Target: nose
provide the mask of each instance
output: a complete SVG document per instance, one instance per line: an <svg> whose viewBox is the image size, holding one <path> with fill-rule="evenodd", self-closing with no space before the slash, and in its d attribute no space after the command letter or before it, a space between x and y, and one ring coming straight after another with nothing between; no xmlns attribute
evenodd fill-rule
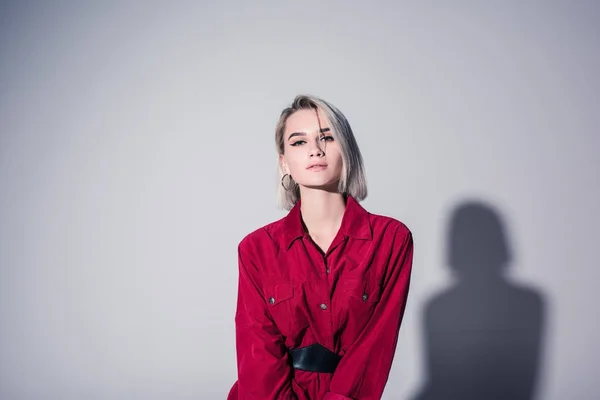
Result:
<svg viewBox="0 0 600 400"><path fill-rule="evenodd" d="M312 143L309 148L309 156L312 157L323 157L325 154L324 149L321 147L322 145L321 141L317 139L316 141L312 142Z"/></svg>

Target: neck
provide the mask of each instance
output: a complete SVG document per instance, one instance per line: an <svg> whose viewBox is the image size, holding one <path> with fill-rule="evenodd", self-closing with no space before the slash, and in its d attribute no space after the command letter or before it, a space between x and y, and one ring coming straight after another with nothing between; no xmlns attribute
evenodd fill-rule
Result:
<svg viewBox="0 0 600 400"><path fill-rule="evenodd" d="M340 193L321 190L303 188L305 189L301 191L301 201L300 208L303 221L310 235L320 235L335 234L340 228L346 206L344 196Z"/></svg>

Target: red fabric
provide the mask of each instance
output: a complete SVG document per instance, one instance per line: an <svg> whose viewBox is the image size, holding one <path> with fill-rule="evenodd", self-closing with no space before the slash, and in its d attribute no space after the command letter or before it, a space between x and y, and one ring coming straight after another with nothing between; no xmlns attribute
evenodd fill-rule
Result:
<svg viewBox="0 0 600 400"><path fill-rule="evenodd" d="M239 284L237 310L235 315L238 380L231 389L227 400L377 400L381 398L390 370L408 294L413 255L412 234L403 223L392 218L368 213L353 197L348 197L341 227L326 254L322 254L303 229L299 203L283 218L249 234L239 243ZM288 348L302 347L318 342L343 357L334 374L302 371L291 369L287 353Z"/></svg>

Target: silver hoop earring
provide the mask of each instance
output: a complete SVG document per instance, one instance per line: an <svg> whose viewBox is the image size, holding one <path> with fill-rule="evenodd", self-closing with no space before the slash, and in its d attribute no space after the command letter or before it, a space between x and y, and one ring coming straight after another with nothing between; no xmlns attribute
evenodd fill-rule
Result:
<svg viewBox="0 0 600 400"><path fill-rule="evenodd" d="M291 191L295 190L297 186L298 186L296 182L293 181L293 179L290 174L284 174L281 180L281 184L283 188L287 191ZM284 182L286 177L289 177L288 182L293 182L293 186L290 188L286 187L286 185Z"/></svg>

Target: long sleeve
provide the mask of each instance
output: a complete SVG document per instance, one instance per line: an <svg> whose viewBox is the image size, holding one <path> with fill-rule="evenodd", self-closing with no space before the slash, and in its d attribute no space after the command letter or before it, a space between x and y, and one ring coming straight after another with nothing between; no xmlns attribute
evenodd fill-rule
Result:
<svg viewBox="0 0 600 400"><path fill-rule="evenodd" d="M328 392L322 400L380 400L389 376L408 295L413 256L413 242L411 232L407 230L402 235L398 235L395 239L400 241L400 245L396 244L397 250L393 251L389 269L385 277L384 287L379 301L371 318L355 342L350 345L333 375Z"/></svg>
<svg viewBox="0 0 600 400"><path fill-rule="evenodd" d="M255 399L260 400L295 400L296 397L291 387L291 372L288 360L287 349L284 344L282 336L269 315L261 284L259 272L249 255L244 253L241 244L238 250L239 269L238 298L235 320L236 330L236 342L238 377L238 399L243 400Z"/></svg>

